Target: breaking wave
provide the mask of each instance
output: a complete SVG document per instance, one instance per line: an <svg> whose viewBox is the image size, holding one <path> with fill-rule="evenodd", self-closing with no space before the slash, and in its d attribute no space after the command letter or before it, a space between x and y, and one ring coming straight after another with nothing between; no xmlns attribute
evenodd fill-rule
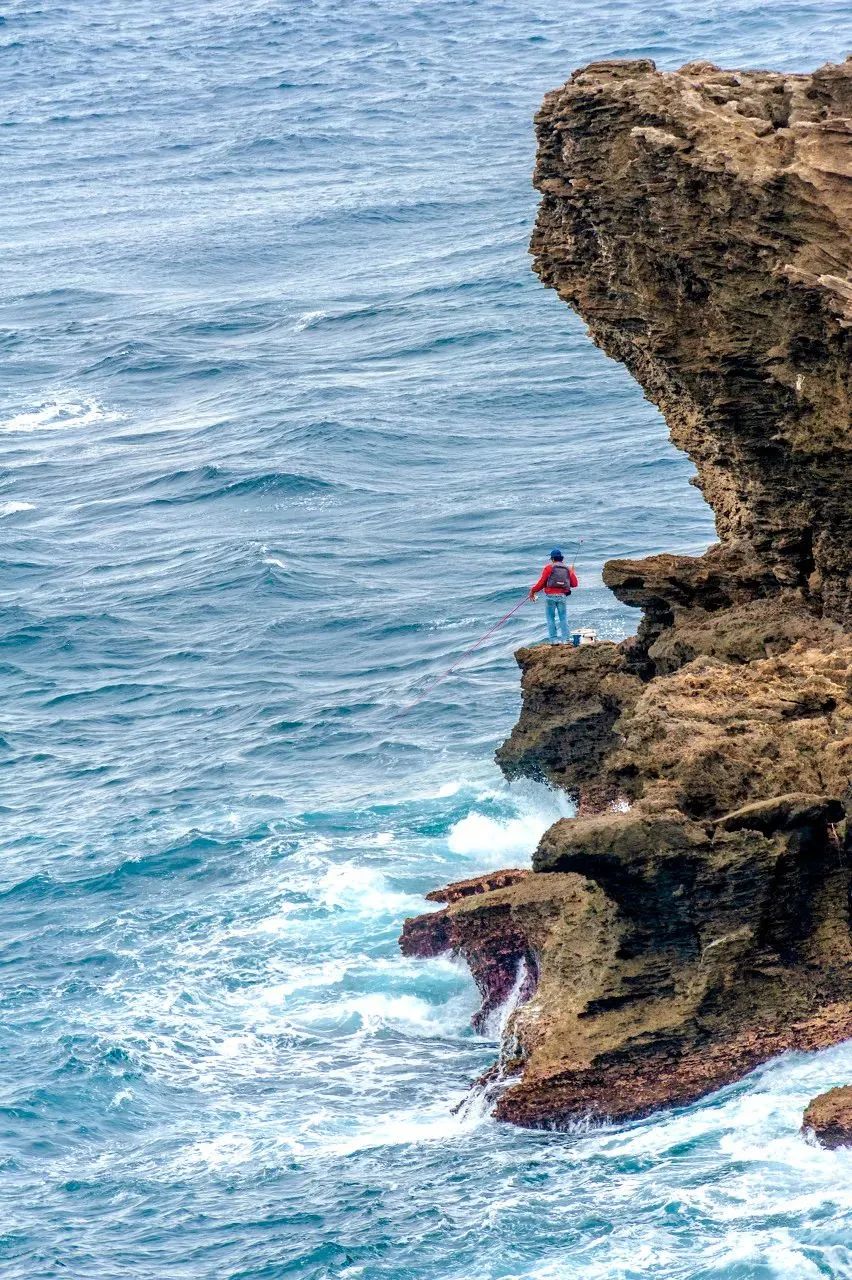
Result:
<svg viewBox="0 0 852 1280"><path fill-rule="evenodd" d="M116 410L107 408L92 397L77 397L73 393L59 394L33 408L24 409L4 420L0 420L0 434L19 435L51 431L67 431L120 421L122 415Z"/></svg>

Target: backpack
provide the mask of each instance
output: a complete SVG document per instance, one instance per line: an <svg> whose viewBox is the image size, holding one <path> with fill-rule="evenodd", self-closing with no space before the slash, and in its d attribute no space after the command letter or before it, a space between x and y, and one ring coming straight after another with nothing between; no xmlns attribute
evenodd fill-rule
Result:
<svg viewBox="0 0 852 1280"><path fill-rule="evenodd" d="M564 589L566 595L571 595L571 580L569 568L562 563L555 563L552 568L545 584L546 588L551 589L557 587Z"/></svg>

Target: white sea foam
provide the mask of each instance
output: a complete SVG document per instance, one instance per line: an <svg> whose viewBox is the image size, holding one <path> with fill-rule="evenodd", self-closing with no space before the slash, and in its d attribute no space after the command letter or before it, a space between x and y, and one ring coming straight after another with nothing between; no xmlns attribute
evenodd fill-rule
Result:
<svg viewBox="0 0 852 1280"><path fill-rule="evenodd" d="M510 860L528 863L542 835L557 818L570 812L567 802L549 792L540 797L524 797L519 800L515 815L507 817L495 817L474 809L451 828L447 842L450 852L466 858L475 858L484 870Z"/></svg>
<svg viewBox="0 0 852 1280"><path fill-rule="evenodd" d="M501 1042L505 1036L509 1021L518 1008L521 1002L521 996L528 977L528 970L525 958L520 958L513 986L504 1002L490 1013L484 1028L484 1034Z"/></svg>
<svg viewBox="0 0 852 1280"><path fill-rule="evenodd" d="M34 509L34 504L27 502L10 501L5 503L0 503L0 517L5 517L23 511Z"/></svg>
<svg viewBox="0 0 852 1280"><path fill-rule="evenodd" d="M307 965L290 972L280 981L267 983L249 990L240 989L231 994L230 1003L234 1005L241 1003L245 1005L249 1016L268 1017L270 1009L282 1009L288 997L299 993L316 992L335 985L341 981L353 966L353 960L332 959L313 965Z"/></svg>
<svg viewBox="0 0 852 1280"><path fill-rule="evenodd" d="M402 893L391 888L384 873L375 868L358 865L352 861L328 866L319 887L321 900L329 909L342 910L360 916L376 916L389 915L401 918L406 914L424 909L422 899L414 895Z"/></svg>
<svg viewBox="0 0 852 1280"><path fill-rule="evenodd" d="M261 919L246 927L242 932L246 934L254 933L279 935L291 927L293 915L299 912L298 904L282 903L277 911Z"/></svg>
<svg viewBox="0 0 852 1280"><path fill-rule="evenodd" d="M756 1238L753 1232L745 1232L731 1236L727 1246L718 1260L718 1272L723 1275L727 1268L735 1269L741 1274L746 1274L745 1268L749 1268L748 1274L760 1275L769 1272L775 1280L818 1280L826 1275L796 1244L790 1231L778 1228L771 1231L768 1238Z"/></svg>
<svg viewBox="0 0 852 1280"><path fill-rule="evenodd" d="M359 1151L405 1145L441 1144L462 1138L484 1125L493 1123L490 1118L490 1108L479 1108L467 1105L468 1099L450 1098L420 1110L409 1110L374 1116L370 1123L359 1127L353 1132L340 1134L316 1132L310 1135L300 1135L303 1144L296 1149L325 1157L343 1157Z"/></svg>
<svg viewBox="0 0 852 1280"><path fill-rule="evenodd" d="M459 1118L464 1129L476 1127L480 1124L484 1123L491 1117L494 1107L494 1089L487 1084L476 1082L470 1089L461 1103L456 1106L455 1113Z"/></svg>
<svg viewBox="0 0 852 1280"><path fill-rule="evenodd" d="M416 994L376 992L348 996L330 1005L315 1004L305 1011L293 1016L295 1026L329 1025L357 1018L362 1032L372 1034L383 1028L389 1028L406 1035L450 1038L468 1034L472 1003L466 993L436 1005Z"/></svg>
<svg viewBox="0 0 852 1280"><path fill-rule="evenodd" d="M315 326L323 320L327 318L328 313L321 310L304 312L299 316L293 328L295 332L300 332Z"/></svg>
<svg viewBox="0 0 852 1280"><path fill-rule="evenodd" d="M242 1133L224 1133L212 1138L197 1142L185 1153L179 1164L188 1170L194 1165L200 1164L212 1169L224 1169L241 1165L251 1160L255 1150L253 1141Z"/></svg>
<svg viewBox="0 0 852 1280"><path fill-rule="evenodd" d="M530 815L505 819L497 819L478 812L472 812L455 824L450 831L447 842L450 852L461 856L483 860L488 864L496 864L510 856L516 860L528 860L538 840L549 824Z"/></svg>
<svg viewBox="0 0 852 1280"><path fill-rule="evenodd" d="M59 392L51 399L0 422L0 434L27 434L35 432L64 430L120 420L122 415L116 411L105 407L92 397Z"/></svg>

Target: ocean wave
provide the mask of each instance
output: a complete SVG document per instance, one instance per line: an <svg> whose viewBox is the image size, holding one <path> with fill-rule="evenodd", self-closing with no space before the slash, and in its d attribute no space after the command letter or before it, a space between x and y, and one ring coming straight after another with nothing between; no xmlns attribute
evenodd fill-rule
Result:
<svg viewBox="0 0 852 1280"><path fill-rule="evenodd" d="M155 880L182 875L191 880L196 872L203 878L214 877L215 855L229 850L229 842L198 832L190 832L180 841L159 851L124 857L110 869L73 879L77 890L92 894L109 893L120 889L127 893L134 882ZM56 882L57 890L63 891L63 882ZM139 892L146 893L144 885L140 885Z"/></svg>
<svg viewBox="0 0 852 1280"><path fill-rule="evenodd" d="M298 220L297 226L314 229L378 224L387 225L412 223L419 226L450 215L461 224L473 211L483 209L482 199L432 199L414 198L389 201L342 202L324 209L318 209Z"/></svg>
<svg viewBox="0 0 852 1280"><path fill-rule="evenodd" d="M423 909L425 905L421 897L393 889L383 871L353 862L345 862L328 867L319 886L319 899L328 910L345 912L349 915L357 915L374 917L385 916L400 920L406 913Z"/></svg>
<svg viewBox="0 0 852 1280"><path fill-rule="evenodd" d="M36 407L24 410L0 422L0 434L28 434L36 432L68 430L121 420L123 415L116 410L106 407L93 397L78 396L73 393L57 393L52 399L42 402Z"/></svg>
<svg viewBox="0 0 852 1280"><path fill-rule="evenodd" d="M17 501L9 501L0 504L0 518L21 512L35 509L33 503Z"/></svg>
<svg viewBox="0 0 852 1280"><path fill-rule="evenodd" d="M331 493L342 486L337 482L306 474L273 471L247 475L237 475L217 466L207 466L192 470L178 471L152 479L146 487L150 491L170 487L176 488L178 492L166 496L149 498L149 506L175 506L226 498L268 494L298 497Z"/></svg>
<svg viewBox="0 0 852 1280"><path fill-rule="evenodd" d="M293 327L295 332L301 332L308 329L316 327L324 321L330 318L329 313L321 310L306 312L299 316Z"/></svg>
<svg viewBox="0 0 852 1280"><path fill-rule="evenodd" d="M324 329L372 320L381 320L383 324L411 316L408 308L397 303L388 303L384 305L371 304L367 305L360 304L333 310L309 310L300 314L292 328L296 332L320 328Z"/></svg>
<svg viewBox="0 0 852 1280"><path fill-rule="evenodd" d="M383 1030L390 1030L406 1036L447 1039L457 1037L471 1038L470 1021L476 1001L465 993L438 1004L411 993L370 992L347 995L331 1003L318 1003L290 1015L295 1025L303 1029L325 1028L341 1035L367 1034L374 1035Z"/></svg>
<svg viewBox="0 0 852 1280"><path fill-rule="evenodd" d="M517 795L510 813L490 813L484 808L474 807L463 817L454 823L447 837L447 846L450 852L461 857L475 859L482 869L492 868L511 860L514 864L528 865L535 849L545 831L558 818L573 815L574 807L564 795L542 788L538 791L528 785ZM496 791L492 803L506 804L506 798Z"/></svg>
<svg viewBox="0 0 852 1280"><path fill-rule="evenodd" d="M435 1105L414 1112L410 1109L375 1115L369 1122L359 1124L352 1132L335 1132L331 1125L325 1132L311 1131L284 1140L294 1153L337 1159L372 1150L382 1151L388 1148L430 1146L464 1140L481 1128L495 1125L487 1110L463 1105L468 1098L465 1094L451 1096Z"/></svg>
<svg viewBox="0 0 852 1280"><path fill-rule="evenodd" d="M115 295L105 291L76 287L59 287L26 292L16 295L9 300L8 306L12 309L20 307L25 310L28 317L38 314L44 313L52 317L57 311L72 308L77 313L90 307L101 310L115 300Z"/></svg>

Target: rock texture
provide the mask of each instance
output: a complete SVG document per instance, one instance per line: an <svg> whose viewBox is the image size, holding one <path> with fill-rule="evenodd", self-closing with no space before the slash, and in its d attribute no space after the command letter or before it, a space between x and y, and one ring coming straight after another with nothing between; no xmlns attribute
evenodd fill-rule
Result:
<svg viewBox="0 0 852 1280"><path fill-rule="evenodd" d="M852 1146L852 1086L845 1086L830 1090L811 1101L804 1114L802 1128L804 1133L812 1133L820 1145L829 1148Z"/></svg>
<svg viewBox="0 0 852 1280"><path fill-rule="evenodd" d="M729 72L698 62L666 75L639 61L591 64L546 99L537 119L539 147L535 181L543 197L532 243L536 272L584 317L594 342L625 364L666 417L673 439L695 462L697 483L716 514L719 543L700 558L671 555L608 562L603 577L619 599L643 611L637 635L620 645L520 649L523 701L519 722L497 756L506 776L534 775L570 792L579 817L554 824L535 853L532 873L503 872L446 889L440 912L407 922L402 945L413 954L452 949L467 956L488 1012L506 996L523 960L527 998L511 1019L512 1058L523 1074L499 1096L497 1115L528 1126L564 1125L589 1116L624 1118L700 1097L782 1050L816 1048L852 1035L852 937L849 918L852 796L852 534L850 392L852 304L852 61L804 75Z"/></svg>
<svg viewBox="0 0 852 1280"><path fill-rule="evenodd" d="M850 115L852 111L852 66L825 66L810 76L724 72L703 62L663 76L648 62L592 64L547 98L537 118L539 148L535 179L543 198L532 243L537 274L584 317L597 344L625 364L664 413L674 441L696 464L699 486L715 512L722 544L748 543L744 565L748 593L795 586L835 619L850 618L849 549L852 519L847 490L850 447L849 325L852 320L852 192L850 188ZM611 572L629 587L630 565L623 564Z"/></svg>

